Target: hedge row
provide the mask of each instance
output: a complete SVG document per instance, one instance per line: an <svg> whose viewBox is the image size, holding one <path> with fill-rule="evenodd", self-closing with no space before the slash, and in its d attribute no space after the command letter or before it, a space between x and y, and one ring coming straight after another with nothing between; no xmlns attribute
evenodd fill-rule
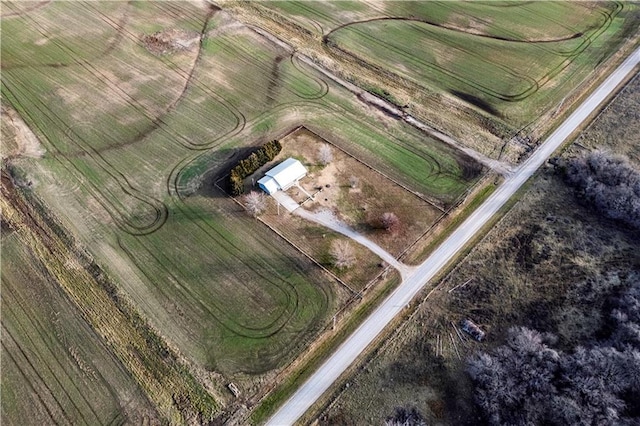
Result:
<svg viewBox="0 0 640 426"><path fill-rule="evenodd" d="M235 196L241 195L244 191L243 180L252 174L262 166L275 158L282 148L281 143L277 140L273 140L266 143L247 157L238 161L238 162L231 170L229 177L229 188L232 195Z"/></svg>

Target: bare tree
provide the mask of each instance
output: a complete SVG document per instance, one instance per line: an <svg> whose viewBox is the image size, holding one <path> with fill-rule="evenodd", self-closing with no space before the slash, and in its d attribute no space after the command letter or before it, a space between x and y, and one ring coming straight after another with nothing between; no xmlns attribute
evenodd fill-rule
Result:
<svg viewBox="0 0 640 426"><path fill-rule="evenodd" d="M333 153L331 148L328 144L324 144L319 148L318 153L318 160L322 165L326 165L330 163L333 159Z"/></svg>
<svg viewBox="0 0 640 426"><path fill-rule="evenodd" d="M342 240L337 240L333 242L331 248L330 253L333 259L335 266L340 269L352 267L356 260L353 248L349 242Z"/></svg>
<svg viewBox="0 0 640 426"><path fill-rule="evenodd" d="M577 346L571 353L565 353L546 345L555 343L555 337L522 327L515 327L509 330L506 344L493 349L491 353L475 353L468 362L467 371L475 385L475 399L490 424L500 425L507 424L591 424L614 425L637 424L637 413L626 410L632 404L636 404L640 390L640 354L637 349L639 343L627 340L628 334L623 335L624 343L617 348L609 345L619 343L619 336L614 335L606 340L592 341L589 348ZM622 298L617 301L627 308L640 312L638 301L632 294L640 295L640 286L630 290L631 298ZM618 310L614 310L612 322L628 321L629 317ZM639 328L635 322L635 330Z"/></svg>
<svg viewBox="0 0 640 426"><path fill-rule="evenodd" d="M381 226L387 231L391 232L396 231L400 223L400 221L397 215L391 212L386 212L382 214L380 220Z"/></svg>
<svg viewBox="0 0 640 426"><path fill-rule="evenodd" d="M426 422L424 418L418 410L414 407L406 406L408 407L396 407L394 414L385 420L385 426L426 426Z"/></svg>
<svg viewBox="0 0 640 426"><path fill-rule="evenodd" d="M640 172L626 157L616 156L598 150L585 156L574 158L568 161L563 169L565 173L565 180L576 189L579 196L609 218L619 220L640 230Z"/></svg>
<svg viewBox="0 0 640 426"><path fill-rule="evenodd" d="M254 217L256 217L263 213L266 208L266 198L264 193L255 191L252 191L244 197L244 206L246 211Z"/></svg>
<svg viewBox="0 0 640 426"><path fill-rule="evenodd" d="M536 331L521 327L514 327L509 330L507 344L496 348L492 354L482 353L476 354L469 360L467 371L475 384L475 394L476 402L484 412L490 424L542 424L549 412L550 396L558 394L555 378L560 367L560 353L546 345L548 337Z"/></svg>
<svg viewBox="0 0 640 426"><path fill-rule="evenodd" d="M352 175L349 179L349 184L351 188L356 188L359 182L359 181L358 177Z"/></svg>

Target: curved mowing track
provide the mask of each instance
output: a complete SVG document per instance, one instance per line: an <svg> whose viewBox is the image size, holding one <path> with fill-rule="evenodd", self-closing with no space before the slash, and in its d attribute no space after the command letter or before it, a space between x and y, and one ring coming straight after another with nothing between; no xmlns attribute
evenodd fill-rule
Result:
<svg viewBox="0 0 640 426"><path fill-rule="evenodd" d="M254 324L243 324L230 318L222 301L207 298L207 303L203 302L189 283L183 280L176 271L180 270L179 261L161 253L143 237L130 240L118 238L119 246L150 282L155 282L154 277L166 275L184 298L205 312L225 329L240 337L252 339L266 339L275 335L285 328L299 309L300 295L295 284L279 277L279 273L264 260L259 261L261 268L256 268L256 259L244 259L239 255L234 257L242 262L241 269L249 271L263 283L272 286L286 298L285 306L266 324L263 318ZM185 203L179 191L179 183L181 175L188 166L203 155L207 155L211 149L229 140L240 133L244 128L247 120L243 120L242 127L209 140L196 148L190 147L191 151L205 151L194 157L181 160L172 170L167 179L167 192L173 199L171 211L197 226L197 237L205 237L210 243L200 245L207 254L198 253L205 257L217 255L212 248L223 246L229 247L225 251L230 252L243 253L244 248L221 232L209 222L200 220L202 213ZM291 63L295 70L307 78L313 78L317 86L316 91L301 93L285 88L303 99L320 99L328 93L328 83L303 70L302 65L297 63L297 59L291 56ZM145 266L146 262L141 262L137 254L142 253L151 259L153 264L163 271L159 274L151 273ZM305 105L307 102L281 104L271 109L269 115L292 107L296 104ZM320 292L323 296L320 311L325 311L330 299L326 289L319 287ZM248 51L247 55L239 54L238 58L254 68L261 65L265 68L266 64L256 64L255 60L247 60ZM185 91L199 80L193 78ZM167 297L172 296L159 287L157 288ZM251 124L265 117L261 116L253 120ZM141 252L131 247L132 242Z"/></svg>
<svg viewBox="0 0 640 426"><path fill-rule="evenodd" d="M106 194L105 184L101 188L92 182L84 179L84 173L74 162L70 161L68 154L50 138L49 141L56 152L55 158L79 181L83 182L85 187L105 209L114 222L124 231L133 235L143 235L151 233L160 228L167 221L168 210L167 206L157 198L151 197L134 188L125 175L101 155L101 151L95 148L73 128L67 127L63 132L68 136L68 140L76 147L81 156L86 156L110 179L115 181L124 194L135 199L152 210L151 219L144 224L135 222L129 219L129 214L118 205L109 200L119 200L121 196L111 193ZM138 140L142 140L152 132L158 129L164 115L168 114L183 98L185 93L189 87L193 76L194 70L202 51L202 38L196 62L186 76L186 83L180 95L166 109L163 115L156 117L149 117L141 104L98 69L88 62L77 60L76 64L84 68L98 79L109 82L111 87L122 95L136 110L144 115L154 124ZM235 119L235 127L220 138L236 134L244 127L245 119L239 111L233 109L224 100L220 100ZM61 129L64 125L64 120L39 100L40 104L36 106L44 116L49 116ZM15 92L19 91L19 87L10 88L7 82L3 81L3 87L17 100ZM207 148L198 144L194 144L187 140L184 146L194 150ZM119 27L119 36L126 35L137 40L137 36ZM214 12L212 10L205 20L201 34L205 33L209 20ZM20 108L24 114L29 115L34 126L39 127L39 125L24 108ZM216 94L209 90L209 95L219 98ZM66 46L58 44L64 50ZM40 128L41 134L45 134Z"/></svg>
<svg viewBox="0 0 640 426"><path fill-rule="evenodd" d="M136 246L143 249L165 276L170 278L171 283L178 288L180 293L192 304L199 307L226 329L241 337L253 339L262 339L270 337L279 332L288 322L297 309L299 304L298 295L294 285L284 280L275 280L258 272L250 262L245 262L243 266L260 276L265 284L273 286L286 295L287 303L278 315L270 322L265 324L264 318L260 318L260 325L243 325L228 316L228 310L223 301L211 298L209 303L204 303L196 292L192 290L192 286L176 275L175 271L180 271L181 267L178 261L163 254L157 250L149 249L145 243L136 240ZM147 272L148 268L140 261L139 250L128 247L122 239L118 238L119 246L150 282L158 282L156 277L161 275ZM217 230L210 225L203 225L199 223L198 228L215 244L232 244L224 238ZM202 222L189 215L189 211L184 209L185 217L194 222ZM174 293L164 292L159 288L165 297L170 297ZM210 254L215 256L215 252L209 250Z"/></svg>
<svg viewBox="0 0 640 426"><path fill-rule="evenodd" d="M83 58L82 61L97 60L103 58L111 54L120 43L122 39L124 29L127 24L128 16L127 10L133 2L133 0L128 0L121 17L117 22L107 17L105 20L105 15L98 11L103 16L103 20L116 29L115 37L106 45L105 49L92 58ZM0 69L7 70L19 69L35 67L40 67L63 68L78 65L80 59L74 58L68 62L55 62L47 63L37 62L14 65L10 65L0 64ZM11 15L14 17L26 17L30 20L32 24L43 37L47 38L47 34L41 27L35 19L33 19L26 11L16 15ZM46 1L38 7L31 7L28 12L50 5L51 1ZM66 50L66 46L62 45L59 40L53 39L53 43ZM82 3L84 6L91 7L86 3ZM6 16L0 16L1 20Z"/></svg>
<svg viewBox="0 0 640 426"><path fill-rule="evenodd" d="M499 37L465 31L419 18L387 17L374 18L341 25L330 31L323 39L326 45L339 51L370 67L378 67L360 54L340 45L335 39L336 33L349 30L355 33L369 44L376 45L395 52L409 63L414 63L422 68L429 69L447 76L461 84L475 89L491 97L510 102L521 101L535 94L540 88L572 63L575 58L579 55L598 37L608 29L613 19L623 8L623 4L615 3L615 9L608 12L600 11L602 18L598 27L592 30L590 34L576 33L569 36L555 39L518 39L515 34L511 33L513 37ZM385 21L405 22L418 32L424 34L427 39L435 40L480 62L485 62L515 79L526 83L526 87L515 93L507 93L496 91L489 86L478 81L473 81L451 70L429 61L418 58L410 45L405 49L391 44L376 36L375 32L357 28L363 24L381 22ZM528 45L534 45L543 52L555 54L558 58L564 58L541 76L536 78L521 74L509 67L498 63L490 62L481 54L473 50L469 50L464 44L457 44L443 36L439 37L434 33L427 31L427 27L432 27L463 34L473 37L485 38L507 43L524 43ZM571 50L567 51L548 49L548 45L581 39L581 43ZM425 29L417 26L424 25Z"/></svg>

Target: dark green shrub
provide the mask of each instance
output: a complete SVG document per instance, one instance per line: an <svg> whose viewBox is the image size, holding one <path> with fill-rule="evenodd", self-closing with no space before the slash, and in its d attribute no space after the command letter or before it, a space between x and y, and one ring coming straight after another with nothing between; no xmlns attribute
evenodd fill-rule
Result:
<svg viewBox="0 0 640 426"><path fill-rule="evenodd" d="M277 140L272 140L263 145L246 157L238 161L229 174L229 190L233 196L241 195L244 191L243 180L252 174L262 166L275 158L280 152L282 148L281 143Z"/></svg>

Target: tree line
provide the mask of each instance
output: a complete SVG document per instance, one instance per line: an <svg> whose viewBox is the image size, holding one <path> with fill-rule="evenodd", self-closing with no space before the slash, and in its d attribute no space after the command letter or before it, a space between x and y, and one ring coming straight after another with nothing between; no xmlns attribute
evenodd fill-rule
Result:
<svg viewBox="0 0 640 426"><path fill-rule="evenodd" d="M634 425L640 423L640 279L636 276L627 290L613 300L606 325L611 331L606 338L595 340L587 346L579 346L568 353L555 349L556 339L553 334L545 334L523 327L515 327L509 330L506 343L489 353L481 352L472 356L468 362L467 370L475 386L475 401L491 425L535 425L539 424L560 425L576 424L619 425Z"/></svg>
<svg viewBox="0 0 640 426"><path fill-rule="evenodd" d="M467 371L475 386L474 397L487 422L494 425L535 425L539 424L560 425L576 424L603 425L640 425L640 275L631 273L626 284L626 289L610 300L601 328L593 331L593 337L585 344L566 351L556 350L557 338L553 335L522 327L514 327L509 330L506 343L490 352L475 353L467 362ZM595 151L586 155L556 162L567 184L575 189L578 196L599 213L640 230L640 173L626 158L599 151Z"/></svg>
<svg viewBox="0 0 640 426"><path fill-rule="evenodd" d="M281 142L277 140L273 140L266 143L244 158L238 161L231 171L229 177L229 188L230 192L234 197L244 193L244 179L252 174L265 164L272 160L281 152L282 148Z"/></svg>
<svg viewBox="0 0 640 426"><path fill-rule="evenodd" d="M598 150L587 155L570 159L566 161L559 161L559 165L568 184L576 189L578 196L609 218L618 220L636 229L640 229L640 173L625 157L612 155Z"/></svg>

